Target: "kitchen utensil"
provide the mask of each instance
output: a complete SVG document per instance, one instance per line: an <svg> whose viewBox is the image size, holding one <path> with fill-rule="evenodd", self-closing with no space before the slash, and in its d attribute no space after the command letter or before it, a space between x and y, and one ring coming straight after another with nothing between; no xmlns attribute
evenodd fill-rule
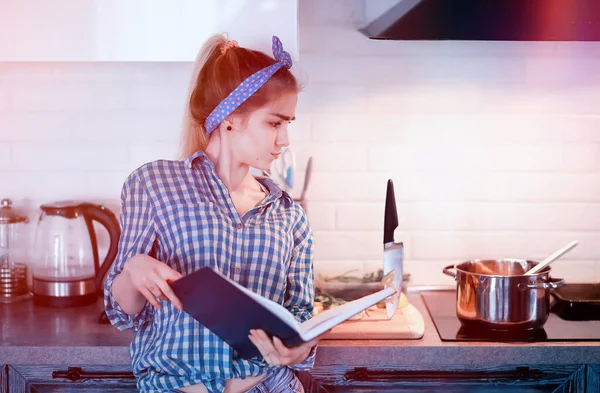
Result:
<svg viewBox="0 0 600 393"><path fill-rule="evenodd" d="M445 267L443 273L452 277L457 281L456 310L457 315L462 325L467 328L480 328L502 330L513 330L536 329L541 328L547 320L549 312L550 289L557 288L564 284L564 279L550 279L551 267L547 266L539 272L528 276L522 274L539 263L532 261L513 259L503 259L501 260L475 260Z"/></svg>
<svg viewBox="0 0 600 393"><path fill-rule="evenodd" d="M294 199L304 210L307 214L308 213L306 199L306 193L310 179L311 174L312 170L312 157L309 157L306 168L305 173L304 182L300 197L298 199Z"/></svg>
<svg viewBox="0 0 600 393"><path fill-rule="evenodd" d="M291 193L294 183L295 156L290 146L283 148L279 157L272 164L270 173L272 177L287 193Z"/></svg>
<svg viewBox="0 0 600 393"><path fill-rule="evenodd" d="M600 320L600 283L577 283L569 284L569 283L552 291L555 301L552 311L565 320Z"/></svg>
<svg viewBox="0 0 600 393"><path fill-rule="evenodd" d="M33 268L33 283L34 303L56 307L63 307L83 305L95 302L103 291L103 279L116 257L120 230L120 226L113 212L103 206L85 202L64 201L40 205L41 212L36 231L34 252L35 256ZM94 227L93 222L101 224L108 232L110 239L109 249L102 263L99 261L97 236Z"/></svg>
<svg viewBox="0 0 600 393"><path fill-rule="evenodd" d="M576 240L559 250L554 253L535 266L530 270L525 273L526 276L532 275L540 271L553 262L565 254L578 245L578 241Z"/></svg>
<svg viewBox="0 0 600 393"><path fill-rule="evenodd" d="M28 221L27 217L18 213L11 207L12 203L11 199L3 199L0 204L0 303L10 303L31 298L28 285L28 268L24 261L26 257L26 253L24 249L24 240L25 230L24 226Z"/></svg>
<svg viewBox="0 0 600 393"><path fill-rule="evenodd" d="M394 231L398 225L398 220L393 182L390 178L387 185L384 220L384 232L383 236L384 252L384 274L394 271L394 278L392 284L397 291L386 303L387 317L391 319L397 309L401 288L403 273L403 242L394 242Z"/></svg>
<svg viewBox="0 0 600 393"><path fill-rule="evenodd" d="M303 187L301 193L299 200L304 202L305 198L307 189L310 182L311 175L312 171L312 156L308 158L305 174L305 175Z"/></svg>

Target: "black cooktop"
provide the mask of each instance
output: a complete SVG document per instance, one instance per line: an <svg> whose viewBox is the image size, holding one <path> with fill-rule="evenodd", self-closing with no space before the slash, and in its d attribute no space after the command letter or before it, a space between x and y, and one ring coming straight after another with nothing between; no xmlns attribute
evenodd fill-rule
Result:
<svg viewBox="0 0 600 393"><path fill-rule="evenodd" d="M512 332L490 331L480 329L468 331L463 328L456 314L456 291L433 291L422 293L421 295L442 341L494 341L498 342L507 341L600 341L600 321L576 321L564 320L551 312L543 329L524 332L517 334Z"/></svg>

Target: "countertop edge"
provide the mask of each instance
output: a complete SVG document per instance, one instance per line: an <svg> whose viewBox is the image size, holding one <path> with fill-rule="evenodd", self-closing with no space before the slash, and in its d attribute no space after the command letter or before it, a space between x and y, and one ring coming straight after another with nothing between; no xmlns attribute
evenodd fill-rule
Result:
<svg viewBox="0 0 600 393"><path fill-rule="evenodd" d="M338 365L349 367L410 367L421 369L462 365L479 367L523 364L600 364L600 341L550 342L525 343L467 342L445 342L441 340L419 293L409 291L409 300L422 314L425 324L425 332L422 339L414 340L322 340L317 350L315 365L324 367ZM129 347L131 334L115 331L106 337L99 334L103 328L96 325L90 334L96 335L93 342L102 345L74 345L50 346L26 344L0 346L0 364L69 365L131 365ZM94 316L98 311L91 307L87 312Z"/></svg>
<svg viewBox="0 0 600 393"><path fill-rule="evenodd" d="M111 346L76 346L72 347L62 346L9 346L5 347L0 347L0 364L32 364L39 365L44 364L95 365L110 365L131 364L131 358L129 352L129 347Z"/></svg>

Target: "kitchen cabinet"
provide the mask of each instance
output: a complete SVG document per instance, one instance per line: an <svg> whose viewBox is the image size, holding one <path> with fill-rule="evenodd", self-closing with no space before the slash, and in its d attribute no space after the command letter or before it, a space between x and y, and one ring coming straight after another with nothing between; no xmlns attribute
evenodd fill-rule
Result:
<svg viewBox="0 0 600 393"><path fill-rule="evenodd" d="M175 1L117 0L90 0L82 1L64 0L42 1L2 0L0 4L0 61L38 62L113 61L194 61L203 42L213 34L227 32L230 38L238 40L240 44L271 53L271 35L278 35L289 53L297 60L298 56L298 23L297 0L179 0Z"/></svg>
<svg viewBox="0 0 600 393"><path fill-rule="evenodd" d="M588 365L587 370L587 388L586 393L593 393L600 392L600 364L593 365Z"/></svg>
<svg viewBox="0 0 600 393"><path fill-rule="evenodd" d="M316 385L323 387L330 393L372 393L383 392L414 393L502 393L506 392L525 393L600 393L600 365L534 365L536 366L493 367L473 369L416 369L399 368L371 369L360 367L344 370L343 366L332 366L316 367L309 373L314 377ZM129 366L83 366L77 367L58 365L10 365L2 367L0 393L66 392L112 392L116 393L137 392L136 382Z"/></svg>
<svg viewBox="0 0 600 393"><path fill-rule="evenodd" d="M536 366L508 366L471 369L459 369L415 370L394 368L386 369L370 369L358 367L345 372L342 378L335 381L327 380L324 370L320 370L315 377L330 393L364 393L387 392L415 393L419 392L436 393L498 393L509 392L532 393L573 393L598 392L598 390L586 390L586 365L566 365L562 366L552 365Z"/></svg>
<svg viewBox="0 0 600 393"><path fill-rule="evenodd" d="M60 365L8 365L7 393L68 393L72 392L91 393L107 392L120 393L138 392L135 378L131 372L130 366L90 366L72 367Z"/></svg>

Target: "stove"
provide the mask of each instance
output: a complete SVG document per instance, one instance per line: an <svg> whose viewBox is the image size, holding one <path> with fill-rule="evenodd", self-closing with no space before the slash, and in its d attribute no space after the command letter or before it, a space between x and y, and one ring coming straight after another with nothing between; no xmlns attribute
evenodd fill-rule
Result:
<svg viewBox="0 0 600 393"><path fill-rule="evenodd" d="M517 332L477 329L465 329L461 324L456 314L456 291L451 291L422 292L421 296L432 319L442 341L485 341L506 342L559 341L600 341L600 321L576 321L564 320L551 312L547 321L542 329Z"/></svg>

